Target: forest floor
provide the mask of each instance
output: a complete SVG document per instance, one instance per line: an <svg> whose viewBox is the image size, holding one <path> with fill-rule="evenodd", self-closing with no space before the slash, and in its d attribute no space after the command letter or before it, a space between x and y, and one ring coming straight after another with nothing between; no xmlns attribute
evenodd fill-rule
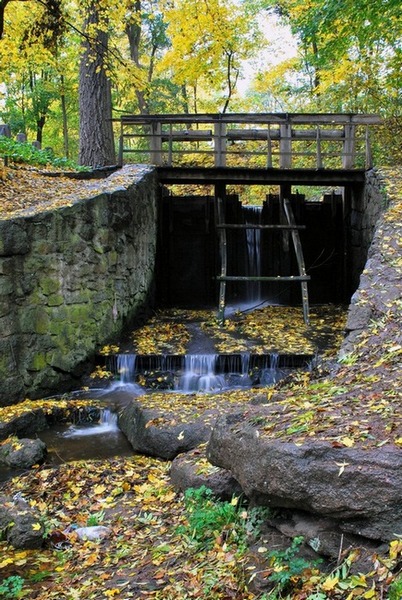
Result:
<svg viewBox="0 0 402 600"><path fill-rule="evenodd" d="M238 497L231 502L205 501L198 503L172 488L169 478L170 463L142 455L98 461L66 463L56 467L36 466L27 473L4 484L0 493L25 498L29 504L40 512L48 534L42 550L16 550L0 542L0 597L68 600L122 598L152 598L156 600L221 599L249 600L283 598L301 600L402 598L401 576L402 541L397 537L381 555L374 555L368 572L353 573L354 555L342 554L329 571L301 563L295 550L284 553L269 546L260 529L262 514L255 513ZM299 429L289 434L281 421L272 433L302 443L306 436L327 440L345 447L379 448L387 444L399 452L402 445L402 349L400 295L395 294L383 312L374 312L368 327L356 342L354 352L337 362L331 372L304 373L290 382L277 384L289 409L288 417ZM395 276L394 285L401 280L402 254L392 245L396 235L386 233L380 250L382 258ZM393 202L387 214L388 223L396 227L402 222L402 182L399 171L389 191ZM100 541L79 540L71 525L106 525L109 535ZM156 329L156 335L144 332L137 338L152 349L162 334ZM371 293L380 295L391 285L379 276ZM268 593L254 587L255 580L265 578ZM254 314L249 324L251 329L259 325ZM0 410L0 420L7 419L6 408ZM240 339L236 336L231 344L231 352ZM10 595L13 584L20 587ZM364 419L359 418L364 406Z"/></svg>

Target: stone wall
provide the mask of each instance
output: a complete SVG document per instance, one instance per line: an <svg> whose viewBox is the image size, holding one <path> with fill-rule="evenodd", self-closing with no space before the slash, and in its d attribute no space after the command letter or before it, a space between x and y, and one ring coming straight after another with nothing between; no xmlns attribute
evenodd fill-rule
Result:
<svg viewBox="0 0 402 600"><path fill-rule="evenodd" d="M124 326L133 321L144 307L152 303L157 221L157 180L152 168L132 165L125 167L94 188L97 192L86 199L73 202L68 206L0 222L0 405L11 404L27 396L35 398L72 388L97 350L108 341L121 334Z"/></svg>
<svg viewBox="0 0 402 600"><path fill-rule="evenodd" d="M352 195L350 223L350 239L351 255L352 273L350 273L351 279L355 284L353 287L357 287L360 275L365 265L369 248L372 241L379 218L386 208L387 204L386 195L384 189L384 178L380 171L376 169L372 169L366 173L366 181L363 189L355 189Z"/></svg>
<svg viewBox="0 0 402 600"><path fill-rule="evenodd" d="M360 333L367 329L372 318L376 318L389 312L392 305L401 298L402 290L402 284L400 274L395 268L399 266L398 259L393 262L386 257L386 253L391 247L391 256L399 257L401 244L400 223L396 218L392 220L389 216L392 204L398 198L401 176L400 171L383 169L379 171L369 171L364 197L367 214L362 215L361 221L367 225L361 236L369 245L365 263L360 271L359 285L351 300L346 327L347 334L340 351L340 356L343 357L354 352L354 344ZM396 195L392 190L396 187L398 191Z"/></svg>

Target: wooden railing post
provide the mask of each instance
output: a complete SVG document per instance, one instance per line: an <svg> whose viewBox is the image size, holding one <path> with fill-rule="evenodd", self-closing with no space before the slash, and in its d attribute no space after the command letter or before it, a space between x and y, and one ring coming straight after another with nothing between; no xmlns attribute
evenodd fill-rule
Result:
<svg viewBox="0 0 402 600"><path fill-rule="evenodd" d="M219 121L214 123L214 148L215 162L214 160L215 167L222 167L226 166L226 147L227 143L226 136L226 124Z"/></svg>
<svg viewBox="0 0 402 600"><path fill-rule="evenodd" d="M292 158L291 151L292 153L291 132L291 123L285 123L280 125L280 168L291 168L292 162Z"/></svg>
<svg viewBox="0 0 402 600"><path fill-rule="evenodd" d="M124 146L123 137L123 122L121 119L120 124L120 135L119 140L118 159L118 164L121 168L123 165L123 150Z"/></svg>
<svg viewBox="0 0 402 600"><path fill-rule="evenodd" d="M271 136L270 123L268 123L267 130L267 169L268 169L272 168L273 164L272 157L272 141Z"/></svg>
<svg viewBox="0 0 402 600"><path fill-rule="evenodd" d="M344 140L343 147L342 164L343 168L348 169L354 168L355 164L355 140L356 126L352 124L344 125Z"/></svg>
<svg viewBox="0 0 402 600"><path fill-rule="evenodd" d="M151 124L150 150L150 158L152 163L158 166L162 166L162 127L160 121L153 121Z"/></svg>
<svg viewBox="0 0 402 600"><path fill-rule="evenodd" d="M373 159L372 155L370 139L369 132L369 128L370 127L366 126L365 143L365 165L366 169L371 169L373 166Z"/></svg>
<svg viewBox="0 0 402 600"><path fill-rule="evenodd" d="M317 169L322 169L323 167L322 157L321 148L321 143L320 128L321 127L317 126L316 138L317 150Z"/></svg>

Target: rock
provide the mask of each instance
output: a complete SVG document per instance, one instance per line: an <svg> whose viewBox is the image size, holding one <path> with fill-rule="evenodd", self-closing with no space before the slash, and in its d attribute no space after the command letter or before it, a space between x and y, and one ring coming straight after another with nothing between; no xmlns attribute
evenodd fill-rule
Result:
<svg viewBox="0 0 402 600"><path fill-rule="evenodd" d="M23 469L32 467L35 464L39 464L43 462L47 451L45 443L38 439L21 439L13 438L0 445L0 463L10 468L17 469Z"/></svg>
<svg viewBox="0 0 402 600"><path fill-rule="evenodd" d="M332 519L336 522L340 530L376 540L388 541L402 534L402 453L391 446L364 450L353 448L336 448L326 442L306 442L300 446L287 442L283 442L259 435L259 431L249 423L250 411L246 422L242 413L221 416L216 422L207 447L207 458L213 464L229 470L241 486L245 493L254 503L268 506L294 509ZM264 413L265 407L258 407L256 414L260 416Z"/></svg>
<svg viewBox="0 0 402 600"><path fill-rule="evenodd" d="M343 533L339 528L339 524L334 520L296 511L289 512L286 517L283 514L277 518L270 519L269 524L274 527L284 535L290 538L301 536L304 538L304 542L314 550L318 554L336 560L345 550L358 547L362 550L362 537ZM373 543L365 539L365 549L372 554L378 550L378 545Z"/></svg>
<svg viewBox="0 0 402 600"><path fill-rule="evenodd" d="M8 497L0 497L0 536L8 542L12 546L19 549L36 549L42 547L45 531L40 519L39 513L33 509L25 502L20 500L16 501Z"/></svg>
<svg viewBox="0 0 402 600"><path fill-rule="evenodd" d="M346 327L347 331L361 330L367 326L372 315L372 311L370 307L365 305L362 306L352 303L349 308Z"/></svg>
<svg viewBox="0 0 402 600"><path fill-rule="evenodd" d="M180 411L176 414L166 412L162 410L144 408L139 401L133 400L122 412L119 416L119 426L129 441L135 451L164 459L171 460L179 454L190 450L207 441L211 432L210 413L201 416L184 422L180 420Z"/></svg>
<svg viewBox="0 0 402 600"><path fill-rule="evenodd" d="M212 465L207 461L205 454L205 447L202 446L184 454L181 454L174 459L171 466L170 474L172 485L177 489L181 491L191 488L197 488L205 486L213 491L214 495L224 500L229 500L235 495L239 495L242 491L240 486L229 471Z"/></svg>
<svg viewBox="0 0 402 600"><path fill-rule="evenodd" d="M14 418L7 422L0 423L0 440L6 438L11 435L15 435L22 437L32 435L48 427L46 416L42 409L36 409L31 411L28 411Z"/></svg>

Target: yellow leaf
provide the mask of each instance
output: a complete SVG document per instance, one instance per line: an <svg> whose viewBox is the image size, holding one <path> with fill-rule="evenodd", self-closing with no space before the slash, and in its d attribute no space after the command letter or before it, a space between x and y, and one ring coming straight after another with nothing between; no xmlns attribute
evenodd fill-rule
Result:
<svg viewBox="0 0 402 600"><path fill-rule="evenodd" d="M402 550L402 540L394 540L390 542L389 553L389 555L391 560L395 560L401 552Z"/></svg>
<svg viewBox="0 0 402 600"><path fill-rule="evenodd" d="M32 524L32 528L34 531L38 531L42 528L41 527L40 523L37 522Z"/></svg>
<svg viewBox="0 0 402 600"><path fill-rule="evenodd" d="M8 565L14 562L12 558L6 558L1 562L0 563L0 569L3 568Z"/></svg>
<svg viewBox="0 0 402 600"><path fill-rule="evenodd" d="M402 437L398 437L400 438L395 439L395 444L400 445L402 446Z"/></svg>
<svg viewBox="0 0 402 600"><path fill-rule="evenodd" d="M369 599L374 598L376 597L376 593L375 589L371 589L366 592L365 593L363 596L364 599Z"/></svg>
<svg viewBox="0 0 402 600"><path fill-rule="evenodd" d="M334 589L338 583L339 581L339 577L335 576L331 577L330 575L323 583L321 587L325 591L330 591Z"/></svg>
<svg viewBox="0 0 402 600"><path fill-rule="evenodd" d="M353 439L349 437L344 437L340 439L341 443L347 447L352 447L354 444L355 443Z"/></svg>
<svg viewBox="0 0 402 600"><path fill-rule="evenodd" d="M97 495L101 494L106 491L106 486L104 485L98 485L94 487L93 491L95 495Z"/></svg>

